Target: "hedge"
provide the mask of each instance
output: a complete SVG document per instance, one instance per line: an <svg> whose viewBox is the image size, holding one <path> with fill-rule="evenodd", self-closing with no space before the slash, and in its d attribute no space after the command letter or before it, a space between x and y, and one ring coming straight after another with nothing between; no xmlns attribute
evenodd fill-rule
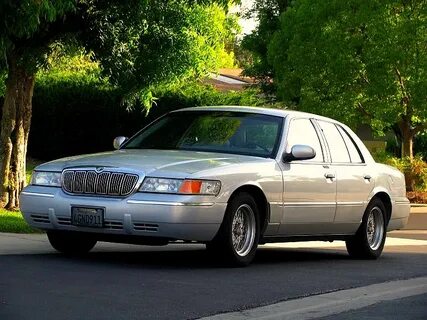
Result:
<svg viewBox="0 0 427 320"><path fill-rule="evenodd" d="M46 75L37 81L33 98L33 114L28 147L28 155L36 159L47 160L73 155L112 150L112 140L119 135L130 136L159 116L176 109L187 107L205 105L258 105L263 104L263 100L259 97L257 91L250 89L243 92L219 92L210 86L198 83L188 84L184 87L154 92L157 99L147 115L147 111L139 105L134 105L130 110L122 104L123 95L121 91L112 87L95 77L79 74L67 76L62 73L62 77Z"/></svg>
<svg viewBox="0 0 427 320"><path fill-rule="evenodd" d="M119 89L113 88L104 81L100 80L96 73L91 70L88 72L56 72L46 73L37 79L33 100L33 115L28 148L28 155L36 159L49 160L72 155L112 150L112 140L119 135L130 136L147 124L165 113L179 108L204 105L265 105L265 100L261 98L256 90L250 89L240 92L219 92L210 86L197 83L188 84L180 88L158 90L153 93L158 98L148 114L140 105L135 105L129 110L122 104L123 94ZM427 160L427 134L416 137L414 147L415 153L419 153ZM4 101L0 96L0 105Z"/></svg>

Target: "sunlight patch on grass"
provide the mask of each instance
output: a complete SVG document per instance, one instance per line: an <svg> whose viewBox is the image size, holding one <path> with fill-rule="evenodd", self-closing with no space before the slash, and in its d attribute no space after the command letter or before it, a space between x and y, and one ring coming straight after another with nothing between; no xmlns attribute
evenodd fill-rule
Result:
<svg viewBox="0 0 427 320"><path fill-rule="evenodd" d="M22 216L21 212L17 211L9 211L4 209L0 209L0 232L13 233L43 233L40 230L30 227L26 222Z"/></svg>
<svg viewBox="0 0 427 320"><path fill-rule="evenodd" d="M15 233L42 233L42 231L31 227L28 225L22 216L21 212L17 211L11 211L4 209L0 208L0 232ZM35 167L43 162L33 159L29 158L27 160L26 177L27 183L30 183L31 175Z"/></svg>

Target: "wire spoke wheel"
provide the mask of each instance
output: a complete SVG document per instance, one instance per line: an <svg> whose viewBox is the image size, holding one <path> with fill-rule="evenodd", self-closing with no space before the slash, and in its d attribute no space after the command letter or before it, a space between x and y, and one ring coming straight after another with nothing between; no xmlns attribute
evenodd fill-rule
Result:
<svg viewBox="0 0 427 320"><path fill-rule="evenodd" d="M373 250L377 250L380 246L382 242L385 229L384 225L384 217L381 209L375 206L371 210L368 215L367 224L366 230L369 247Z"/></svg>
<svg viewBox="0 0 427 320"><path fill-rule="evenodd" d="M362 259L375 259L379 258L383 250L386 238L387 226L387 212L383 202L379 198L374 198L368 205L365 211L359 228L355 234L346 240L347 250L351 257Z"/></svg>
<svg viewBox="0 0 427 320"><path fill-rule="evenodd" d="M254 259L258 245L260 235L259 210L253 196L245 192L239 192L232 197L227 206L223 221L214 239L210 242L206 244L207 249L211 251L220 260L230 266L247 266Z"/></svg>
<svg viewBox="0 0 427 320"><path fill-rule="evenodd" d="M232 226L231 230L232 234L232 241L233 247L237 255L242 256L246 256L251 250L253 246L255 238L256 230L256 224L255 215L251 207L247 204L242 204L236 209L232 222Z"/></svg>

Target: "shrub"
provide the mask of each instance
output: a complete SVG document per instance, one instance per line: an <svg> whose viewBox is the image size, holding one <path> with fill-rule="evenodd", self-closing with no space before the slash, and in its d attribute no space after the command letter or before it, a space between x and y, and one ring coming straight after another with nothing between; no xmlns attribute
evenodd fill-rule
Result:
<svg viewBox="0 0 427 320"><path fill-rule="evenodd" d="M105 150L111 145L111 139L122 129L120 125L125 121L119 120L126 116L126 112L120 109L121 94L118 90L108 86L96 77L73 73L67 74L49 74L41 77L35 87L33 99L33 114L29 140L28 152L30 156L39 159L48 160L59 157L74 154Z"/></svg>
<svg viewBox="0 0 427 320"><path fill-rule="evenodd" d="M423 159L427 160L427 132L424 132L424 133L417 135L414 140L414 153L419 155L423 157Z"/></svg>
<svg viewBox="0 0 427 320"><path fill-rule="evenodd" d="M385 152L380 152L373 155L377 162L384 163L395 167L401 171L405 175L406 187L408 191L416 191L420 192L427 191L427 164L421 156L415 156L412 160L408 157L402 158L398 158L390 155Z"/></svg>
<svg viewBox="0 0 427 320"><path fill-rule="evenodd" d="M119 135L130 136L159 116L176 109L204 105L262 105L264 101L253 88L240 92L219 92L211 86L195 83L188 84L184 87L166 88L159 88L152 93L156 96L155 103L148 113L138 102L128 108L123 105L123 95L120 90L111 86L92 73L72 72L66 71L50 72L42 75L36 84L33 100L33 117L29 140L28 152L30 156L38 159L49 160L65 156L111 150L113 138Z"/></svg>
<svg viewBox="0 0 427 320"><path fill-rule="evenodd" d="M98 63L93 61L92 55L75 49L72 55L68 55L64 48L58 48L55 55L47 69L38 73L33 98L33 112L28 149L28 155L36 159L49 160L65 156L111 150L114 137L120 135L130 136L159 116L176 109L187 107L206 105L248 105L255 106L265 104L264 99L260 97L258 91L254 89L236 92L220 92L211 86L198 82L188 83L182 86L165 86L151 89L150 96L154 96L154 105L148 112L143 106L145 101L125 100L125 95L121 90L109 84L108 80L101 77L101 73ZM3 104L5 74L0 72L0 104Z"/></svg>

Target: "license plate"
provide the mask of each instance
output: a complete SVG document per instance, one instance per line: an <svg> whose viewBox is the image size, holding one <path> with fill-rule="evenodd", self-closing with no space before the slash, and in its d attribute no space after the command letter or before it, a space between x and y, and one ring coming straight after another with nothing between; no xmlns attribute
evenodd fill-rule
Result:
<svg viewBox="0 0 427 320"><path fill-rule="evenodd" d="M75 207L71 207L71 224L77 226L81 226L98 228L102 228L104 219L104 208L97 208Z"/></svg>

